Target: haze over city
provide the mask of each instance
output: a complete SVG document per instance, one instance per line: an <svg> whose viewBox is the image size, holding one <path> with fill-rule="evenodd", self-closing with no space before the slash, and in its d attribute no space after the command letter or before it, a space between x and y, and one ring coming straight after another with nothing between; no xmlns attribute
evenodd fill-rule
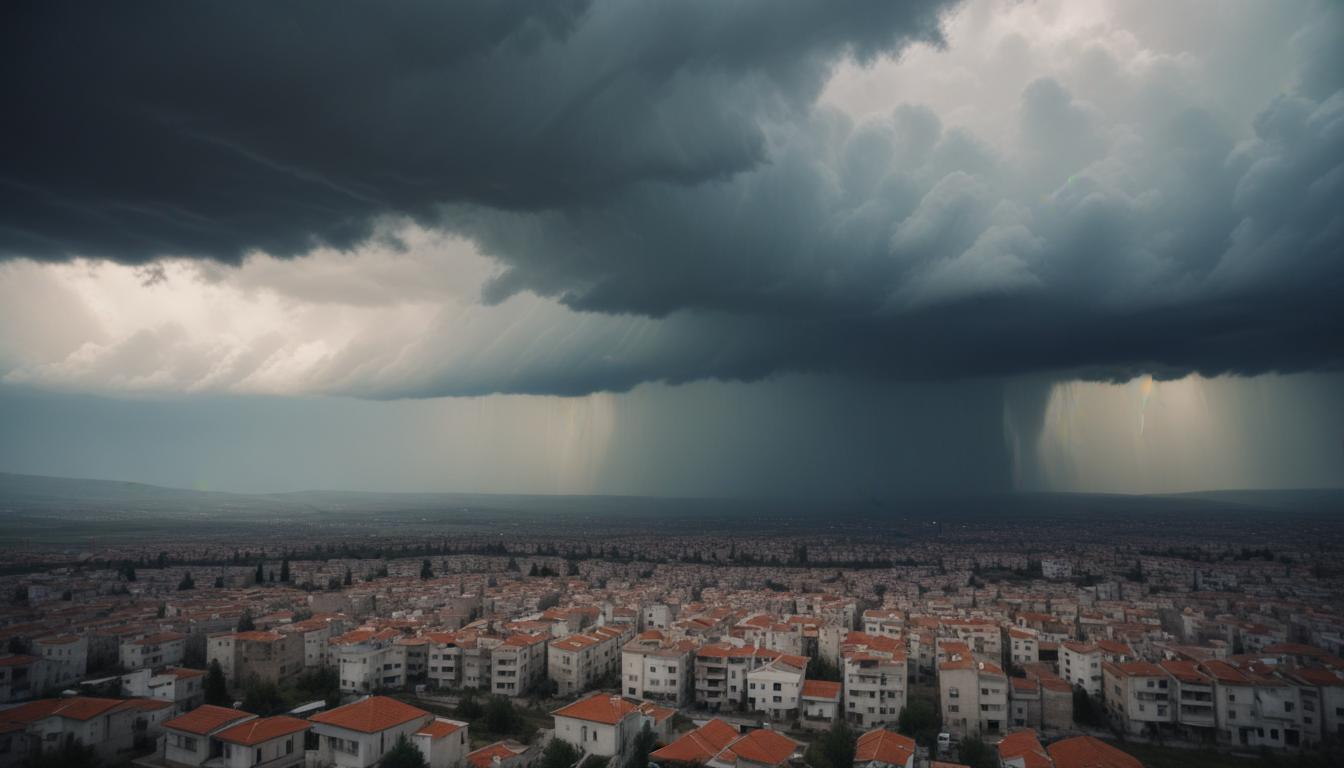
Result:
<svg viewBox="0 0 1344 768"><path fill-rule="evenodd" d="M9 2L0 25L6 111L0 153L0 596L0 766L576 768L860 768L1331 765L1344 758L1344 9L1337 0L479 0L87 3Z"/></svg>

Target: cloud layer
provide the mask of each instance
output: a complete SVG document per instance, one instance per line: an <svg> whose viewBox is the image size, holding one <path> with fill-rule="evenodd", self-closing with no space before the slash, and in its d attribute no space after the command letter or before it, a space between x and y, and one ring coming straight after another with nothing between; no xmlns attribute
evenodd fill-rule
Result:
<svg viewBox="0 0 1344 768"><path fill-rule="evenodd" d="M379 397L625 391L645 381L748 380L792 372L892 380L1033 375L1108 378L1330 369L1340 366L1344 319L1344 69L1338 63L1344 11L1325 3L1005 3L977 0L951 9L946 3L551 3L416 4L334 14L302 4L221 11L196 3L91 11L53 2L29 7L5 27L20 64L0 75L21 106L0 161L0 253L57 264L10 263L1 288L13 296L0 337L0 372L9 383L83 390L313 392ZM58 329L40 320L63 305ZM52 303L18 300L46 290Z"/></svg>

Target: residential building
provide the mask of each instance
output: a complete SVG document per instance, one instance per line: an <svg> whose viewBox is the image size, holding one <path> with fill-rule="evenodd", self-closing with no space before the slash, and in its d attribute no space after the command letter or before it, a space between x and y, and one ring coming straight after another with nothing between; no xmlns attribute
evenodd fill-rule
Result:
<svg viewBox="0 0 1344 768"><path fill-rule="evenodd" d="M939 681L941 705L945 730L962 735L980 735L1000 733L1005 729L1010 713L1008 705L1008 678L997 665L976 659L970 654L956 653L939 665Z"/></svg>
<svg viewBox="0 0 1344 768"><path fill-rule="evenodd" d="M215 735L235 725L257 719L256 715L245 711L212 705L204 705L163 723L163 729L165 733L163 758L171 766L202 766L208 761L223 758L223 743L213 739Z"/></svg>
<svg viewBox="0 0 1344 768"><path fill-rule="evenodd" d="M274 716L243 721L216 732L209 738L222 747L220 768L298 768L305 764L304 735L313 726L309 721L287 716Z"/></svg>
<svg viewBox="0 0 1344 768"><path fill-rule="evenodd" d="M621 630L604 626L595 628L592 632L572 635L551 641L547 651L547 674L556 684L558 694L563 697L571 697L588 689L599 680L611 674L620 662L619 640L624 634Z"/></svg>
<svg viewBox="0 0 1344 768"><path fill-rule="evenodd" d="M313 731L319 738L314 763L320 768L369 768L377 764L402 736L412 741L416 733L436 720L431 713L385 696L369 696L343 706L312 716Z"/></svg>
<svg viewBox="0 0 1344 768"><path fill-rule="evenodd" d="M1175 717L1171 701L1172 686L1169 673L1161 667L1149 662L1135 661L1117 664L1108 662L1103 664L1104 698L1106 710L1111 719L1129 733L1154 735L1171 730Z"/></svg>
<svg viewBox="0 0 1344 768"><path fill-rule="evenodd" d="M1053 762L1047 751L1041 744L1034 730L1027 729L1012 732L1003 737L997 746L1000 768L1052 768Z"/></svg>
<svg viewBox="0 0 1344 768"><path fill-rule="evenodd" d="M1052 743L1046 748L1055 768L1143 768L1142 763L1136 758L1121 750L1091 736L1076 736Z"/></svg>
<svg viewBox="0 0 1344 768"><path fill-rule="evenodd" d="M144 697L166 702L172 706L172 715L183 714L203 704L205 671L174 667L168 667L157 673L147 668L143 668L121 675L120 689L123 696Z"/></svg>
<svg viewBox="0 0 1344 768"><path fill-rule="evenodd" d="M914 768L916 745L913 739L885 729L875 729L860 735L856 741L853 765L862 768Z"/></svg>
<svg viewBox="0 0 1344 768"><path fill-rule="evenodd" d="M747 706L750 711L760 712L777 721L792 720L798 717L805 674L806 658L797 656L783 656L747 672Z"/></svg>
<svg viewBox="0 0 1344 768"><path fill-rule="evenodd" d="M184 658L187 635L173 632L163 632L145 635L132 639L125 640L120 644L119 657L121 666L126 670L130 670L180 664Z"/></svg>
<svg viewBox="0 0 1344 768"><path fill-rule="evenodd" d="M377 691L402 689L406 683L405 671L406 647L395 642L403 635L395 629L375 630L364 628L345 633L331 640L331 653L339 674L341 691L345 693L366 694Z"/></svg>
<svg viewBox="0 0 1344 768"><path fill-rule="evenodd" d="M497 695L513 697L524 695L545 677L547 668L547 634L516 633L509 636L492 650L490 666L490 690Z"/></svg>
<svg viewBox="0 0 1344 768"><path fill-rule="evenodd" d="M784 655L778 651L750 646L741 646L728 643L712 643L703 645L696 651L694 667L696 703L715 711L725 708L739 710L747 704L747 673Z"/></svg>
<svg viewBox="0 0 1344 768"><path fill-rule="evenodd" d="M281 683L302 673L304 669L304 641L301 635L262 631L249 631L211 635L207 643L207 663L218 662L229 684L236 687L244 686L253 679Z"/></svg>
<svg viewBox="0 0 1344 768"><path fill-rule="evenodd" d="M625 644L622 650L622 687L626 695L640 699L662 702L677 708L688 705L694 693L693 659L697 644L691 639L671 640L658 630L647 630Z"/></svg>
<svg viewBox="0 0 1344 768"><path fill-rule="evenodd" d="M78 682L86 675L88 659L88 642L84 635L50 635L33 639L31 648L32 653L46 661L47 685L51 687L66 687Z"/></svg>
<svg viewBox="0 0 1344 768"><path fill-rule="evenodd" d="M627 698L601 693L595 693L554 711L554 737L568 742L584 753L612 758L614 764L620 764L630 751L646 720L638 702Z"/></svg>
<svg viewBox="0 0 1344 768"><path fill-rule="evenodd" d="M896 723L906 703L907 693L907 657L904 645L895 638L852 632L845 637L841 650L845 711L846 720L859 727L866 729Z"/></svg>
<svg viewBox="0 0 1344 768"><path fill-rule="evenodd" d="M805 680L801 691L801 723L805 728L819 730L829 729L840 716L843 687L843 683L817 680Z"/></svg>
<svg viewBox="0 0 1344 768"><path fill-rule="evenodd" d="M650 759L665 764L707 766L711 768L781 768L800 755L802 745L777 731L766 729L757 729L741 735L735 727L715 717L702 726L682 736L650 754Z"/></svg>

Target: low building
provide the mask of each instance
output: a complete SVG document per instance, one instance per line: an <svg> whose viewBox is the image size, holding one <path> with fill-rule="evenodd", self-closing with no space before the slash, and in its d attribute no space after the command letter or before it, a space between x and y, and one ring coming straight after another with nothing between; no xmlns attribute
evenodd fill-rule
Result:
<svg viewBox="0 0 1344 768"><path fill-rule="evenodd" d="M1091 736L1076 736L1052 743L1046 748L1055 768L1143 768L1142 764L1137 758Z"/></svg>
<svg viewBox="0 0 1344 768"><path fill-rule="evenodd" d="M686 734L650 754L650 759L661 764L693 766L708 766L712 768L781 768L800 755L802 745L777 731L766 729L757 729L741 735L735 727L715 717L702 726Z"/></svg>
<svg viewBox="0 0 1344 768"><path fill-rule="evenodd" d="M311 717L313 730L319 737L315 758L316 765L325 768L369 768L377 764L402 736L412 741L415 734L436 720L431 713L388 697L371 696Z"/></svg>
<svg viewBox="0 0 1344 768"><path fill-rule="evenodd" d="M1047 751L1041 744L1035 731L1029 729L1012 732L1003 737L997 746L1000 768L1052 768L1053 762Z"/></svg>
<svg viewBox="0 0 1344 768"><path fill-rule="evenodd" d="M221 768L298 768L305 763L305 734L313 726L309 721L287 716L275 716L244 721L217 732L210 738L222 747L222 759Z"/></svg>
<svg viewBox="0 0 1344 768"><path fill-rule="evenodd" d="M843 690L843 683L817 680L805 680L801 694L801 723L806 729L825 730L830 728L840 716Z"/></svg>
<svg viewBox="0 0 1344 768"><path fill-rule="evenodd" d="M638 702L627 698L601 693L596 693L552 712L555 725L554 736L575 746L583 753L613 758L614 764L620 764L630 751L646 720Z"/></svg>
<svg viewBox="0 0 1344 768"><path fill-rule="evenodd" d="M165 735L163 758L169 766L202 766L208 761L223 757L223 744L211 738L229 727L258 718L253 714L239 710L211 705L204 705L163 723Z"/></svg>
<svg viewBox="0 0 1344 768"><path fill-rule="evenodd" d="M201 705L204 699L204 689L205 671L174 667L168 667L158 673L143 668L122 675L120 679L120 689L123 696L145 697L166 702L173 706L173 715L185 713Z"/></svg>
<svg viewBox="0 0 1344 768"><path fill-rule="evenodd" d="M529 757L534 752L526 745L512 741L499 741L468 753L465 759L467 767L474 768L524 768L532 762Z"/></svg>
<svg viewBox="0 0 1344 768"><path fill-rule="evenodd" d="M916 745L914 739L883 729L876 729L865 733L858 737L855 747L854 765L863 768L914 768Z"/></svg>
<svg viewBox="0 0 1344 768"><path fill-rule="evenodd" d="M37 700L2 711L3 721L16 730L20 727L25 735L25 741L34 749L45 753L58 749L69 741L76 741L93 749L101 760L111 762L118 760L134 745L135 721L139 711L137 700L110 699L77 696L66 698Z"/></svg>

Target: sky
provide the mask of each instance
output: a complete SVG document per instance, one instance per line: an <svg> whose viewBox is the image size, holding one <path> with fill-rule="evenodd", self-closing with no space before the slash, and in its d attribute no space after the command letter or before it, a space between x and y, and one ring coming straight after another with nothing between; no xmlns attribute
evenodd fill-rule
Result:
<svg viewBox="0 0 1344 768"><path fill-rule="evenodd" d="M712 496L772 495L859 496L1021 490L1157 493L1227 488L1344 487L1344 6L1328 0L911 0L421 2L384 5L155 3L96 7L59 1L6 4L0 39L14 60L0 74L11 107L0 148L0 470L245 491L315 488Z"/></svg>

